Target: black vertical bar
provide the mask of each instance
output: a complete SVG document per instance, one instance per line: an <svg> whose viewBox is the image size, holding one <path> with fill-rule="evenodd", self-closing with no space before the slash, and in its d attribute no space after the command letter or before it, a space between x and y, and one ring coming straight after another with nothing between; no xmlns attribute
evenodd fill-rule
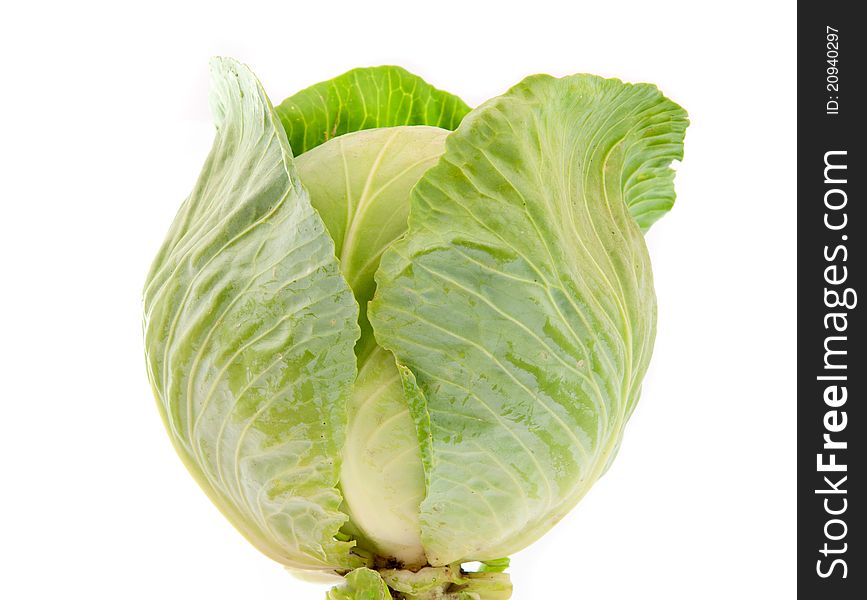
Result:
<svg viewBox="0 0 867 600"><path fill-rule="evenodd" d="M867 290L863 285L867 268L864 238L867 234L864 147L864 115L867 110L867 96L864 92L866 26L856 14L860 2L798 2L798 148L797 155L798 201L798 588L800 598L867 599L867 537L864 532L865 473L867 365L864 361L865 324L861 302L867 302Z"/></svg>

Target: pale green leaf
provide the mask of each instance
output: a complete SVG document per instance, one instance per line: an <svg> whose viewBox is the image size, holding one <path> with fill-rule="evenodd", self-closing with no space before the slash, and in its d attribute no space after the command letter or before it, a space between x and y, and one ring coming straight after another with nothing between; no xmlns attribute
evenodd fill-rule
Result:
<svg viewBox="0 0 867 600"><path fill-rule="evenodd" d="M383 251L406 231L410 190L443 152L446 130L422 125L367 130L341 136L311 150L297 159L298 171L333 240L343 275L351 286L359 304L362 335L356 347L360 371L349 406L348 429L340 481L351 520L347 527L364 548L415 567L426 563L420 539L418 508L425 491L424 472L412 420L404 396L401 377L390 352L377 348L365 309L375 290L374 276Z"/></svg>
<svg viewBox="0 0 867 600"><path fill-rule="evenodd" d="M227 58L212 61L212 106L217 128L216 139L195 189L180 211L148 277L144 296L146 352L149 376L165 423L179 455L213 501L242 533L263 552L287 566L311 569L346 569L361 565L361 560L350 553L353 543L334 539L347 517L339 511L341 497L337 487L347 399L357 370L353 348L359 334L356 302L339 269L330 237L298 179L285 134L260 84L246 67Z"/></svg>
<svg viewBox="0 0 867 600"><path fill-rule="evenodd" d="M655 301L650 264L641 230L629 210L630 203L645 226L657 212L642 209L643 200L673 198L671 178L657 175L679 153L686 114L651 85L629 85L584 74L560 79L535 75L471 113L447 140L445 155L414 187L408 234L385 253L377 276L378 292L368 312L379 342L413 373L420 392L409 405L418 426L429 491L421 508L422 539L431 565L445 565L455 561L496 559L523 548L547 531L579 500L606 467L635 401L650 357L655 331Z"/></svg>
<svg viewBox="0 0 867 600"><path fill-rule="evenodd" d="M425 495L425 481L418 441L404 393L401 377L390 352L377 347L361 368L349 405L348 426L340 479L347 510L360 545L375 552L379 556L395 558L408 567L419 567L426 564L419 520L419 507Z"/></svg>
<svg viewBox="0 0 867 600"><path fill-rule="evenodd" d="M344 135L329 141L298 157L296 163L299 175L310 195L314 206L321 216L334 242L342 273L352 288L360 308L361 337L356 349L361 365L375 348L375 341L366 315L368 302L373 296L375 288L374 276L383 251L406 231L410 191L421 176L434 164L443 152L447 130L428 126L376 128Z"/></svg>

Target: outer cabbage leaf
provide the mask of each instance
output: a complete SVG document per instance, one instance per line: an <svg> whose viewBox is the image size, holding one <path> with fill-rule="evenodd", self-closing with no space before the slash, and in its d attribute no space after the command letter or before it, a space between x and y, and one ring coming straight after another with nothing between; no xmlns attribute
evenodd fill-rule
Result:
<svg viewBox="0 0 867 600"><path fill-rule="evenodd" d="M310 569L351 569L363 562L350 553L353 543L334 539L347 517L338 510L342 500L337 486L347 398L357 371L353 349L359 334L356 302L339 269L330 237L298 179L285 134L260 84L246 67L226 58L212 61L212 106L217 128L216 139L195 189L180 211L148 277L144 295L146 352L149 376L169 434L181 458L213 501L238 529L265 554L288 566Z"/></svg>
<svg viewBox="0 0 867 600"><path fill-rule="evenodd" d="M654 216L641 207L646 199L673 197L671 178L657 176L680 153L686 113L649 85L630 85L583 74L561 79L535 75L472 112L447 140L445 155L414 187L408 233L386 251L376 276L378 290L368 312L379 342L412 372L419 389L410 405L417 427L429 488L421 509L422 538L430 564L444 565L458 561L495 559L521 549L545 533L582 497L609 462L638 394L654 341L656 306L649 259L640 228L629 211L630 203L645 224Z"/></svg>
<svg viewBox="0 0 867 600"><path fill-rule="evenodd" d="M367 129L408 125L427 125L453 130L470 109L459 97L434 88L419 77L395 65L354 69L330 80L316 84L299 92L283 101L276 110L285 128L290 144L296 155L300 155L328 140L344 134Z"/></svg>

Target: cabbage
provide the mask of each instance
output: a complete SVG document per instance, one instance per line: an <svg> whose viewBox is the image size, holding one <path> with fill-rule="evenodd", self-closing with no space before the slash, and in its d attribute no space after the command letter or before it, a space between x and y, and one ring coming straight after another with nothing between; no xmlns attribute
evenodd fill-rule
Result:
<svg viewBox="0 0 867 600"><path fill-rule="evenodd" d="M655 336L656 300L643 232L674 204L672 161L681 157L687 114L652 86L580 74L559 79L535 75L475 109L397 67L358 69L298 93L274 108L251 70L231 59L213 60L211 105L218 133L195 188L177 215L148 275L144 293L144 332L148 375L170 438L189 471L234 526L262 552L292 570L344 574L346 583L328 593L330 599L505 600L512 594L504 558L537 540L573 507L610 465L637 400ZM474 560L483 565L473 573L461 567Z"/></svg>

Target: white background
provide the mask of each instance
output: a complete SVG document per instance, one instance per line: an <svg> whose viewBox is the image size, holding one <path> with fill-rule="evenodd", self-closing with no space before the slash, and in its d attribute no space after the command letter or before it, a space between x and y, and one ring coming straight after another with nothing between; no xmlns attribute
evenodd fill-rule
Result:
<svg viewBox="0 0 867 600"><path fill-rule="evenodd" d="M140 331L140 292L147 268L177 208L194 183L213 136L207 105L207 59L213 54L233 55L252 66L274 101L356 66L398 63L474 105L499 93L529 74L586 72L655 83L691 113L684 161L677 174L677 206L648 234L660 307L657 346L642 396L616 463L571 515L539 542L513 558L514 599L794 598L795 484L795 25L794 2L496 2L354 2L215 0L201 3L26 3L27 8L0 8L0 289L0 482L0 596L11 600L69 598L146 600L263 598L322 599L326 588L298 581L248 545L206 499L172 452L146 381Z"/></svg>

